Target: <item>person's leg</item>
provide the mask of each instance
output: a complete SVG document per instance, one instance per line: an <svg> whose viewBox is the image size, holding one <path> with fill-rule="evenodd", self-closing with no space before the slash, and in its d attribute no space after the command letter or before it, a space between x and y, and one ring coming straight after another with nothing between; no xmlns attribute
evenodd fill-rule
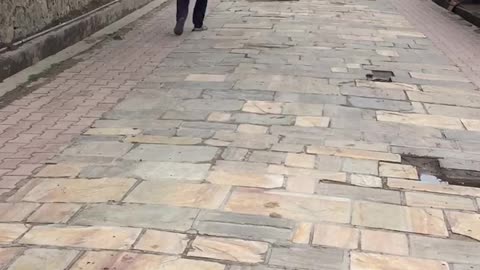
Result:
<svg viewBox="0 0 480 270"><path fill-rule="evenodd" d="M196 0L196 5L195 3L193 18L193 22L195 29L204 29L203 23L206 11L207 5L208 0Z"/></svg>
<svg viewBox="0 0 480 270"><path fill-rule="evenodd" d="M183 33L184 25L188 15L189 4L189 0L177 0L177 1L176 24L174 30L174 31L176 35L180 35Z"/></svg>

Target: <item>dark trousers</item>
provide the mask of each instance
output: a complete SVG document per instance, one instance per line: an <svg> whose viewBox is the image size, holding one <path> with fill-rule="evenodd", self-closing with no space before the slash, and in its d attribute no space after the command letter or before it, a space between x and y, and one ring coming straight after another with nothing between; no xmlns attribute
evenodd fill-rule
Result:
<svg viewBox="0 0 480 270"><path fill-rule="evenodd" d="M199 28L203 26L203 23L206 11L207 5L207 1L209 0L196 0L196 3L194 8L193 19L193 23L195 27ZM176 15L177 21L181 18L187 18L189 9L189 0L177 0L177 11Z"/></svg>

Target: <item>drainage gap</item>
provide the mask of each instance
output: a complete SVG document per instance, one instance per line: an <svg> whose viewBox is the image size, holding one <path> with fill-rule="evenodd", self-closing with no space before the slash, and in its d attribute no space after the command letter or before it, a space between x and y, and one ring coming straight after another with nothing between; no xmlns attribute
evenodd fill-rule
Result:
<svg viewBox="0 0 480 270"><path fill-rule="evenodd" d="M366 75L367 80L371 81L382 82L393 82L392 76L393 77L395 76L393 72L392 71L380 70L371 70L372 73Z"/></svg>

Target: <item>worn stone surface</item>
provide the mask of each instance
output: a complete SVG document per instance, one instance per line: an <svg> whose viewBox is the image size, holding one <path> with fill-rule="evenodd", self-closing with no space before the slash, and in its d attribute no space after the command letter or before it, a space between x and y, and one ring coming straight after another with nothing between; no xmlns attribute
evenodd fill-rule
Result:
<svg viewBox="0 0 480 270"><path fill-rule="evenodd" d="M410 245L411 255L418 257L439 260L443 260L455 263L476 264L480 264L480 258L477 256L480 249L478 242L435 238L423 236L412 235L410 238Z"/></svg>
<svg viewBox="0 0 480 270"><path fill-rule="evenodd" d="M458 234L464 235L480 241L480 214L466 213L450 211L446 213L447 219L450 225L452 232Z"/></svg>
<svg viewBox="0 0 480 270"><path fill-rule="evenodd" d="M315 245L328 246L340 248L345 249L356 249L359 244L359 239L360 235L359 230L350 227L346 227L328 224L315 224L312 244Z"/></svg>
<svg viewBox="0 0 480 270"><path fill-rule="evenodd" d="M326 155L351 158L373 160L379 160L396 162L400 162L400 156L395 154L378 152L364 150L350 149L346 149L329 147L315 146L307 147L307 152L313 154Z"/></svg>
<svg viewBox="0 0 480 270"><path fill-rule="evenodd" d="M9 244L11 243L18 238L25 232L29 229L27 225L19 224L9 223L7 224L0 224L0 243L3 244Z"/></svg>
<svg viewBox="0 0 480 270"><path fill-rule="evenodd" d="M472 199L468 198L453 196L434 194L429 193L413 192L406 192L405 195L406 200L406 204L410 206L423 207L441 208L446 209L453 209L475 211L476 209Z"/></svg>
<svg viewBox="0 0 480 270"><path fill-rule="evenodd" d="M37 211L28 218L28 222L52 223L65 223L81 208L81 204L68 204L70 203L65 204L61 203L62 204L47 204L42 205Z"/></svg>
<svg viewBox="0 0 480 270"><path fill-rule="evenodd" d="M380 176L386 177L399 178L414 179L418 179L418 173L415 167L408 165L385 163L381 162L379 166L379 170Z"/></svg>
<svg viewBox="0 0 480 270"><path fill-rule="evenodd" d="M266 253L269 247L268 243L259 242L237 239L227 238L207 237L199 236L192 242L192 248L187 255L191 256L209 258L236 262L255 263L260 263L264 261Z"/></svg>
<svg viewBox="0 0 480 270"><path fill-rule="evenodd" d="M290 248L286 247L274 247L272 249L270 258L268 262L269 265L294 268L304 269L321 270L325 269L334 270L344 270L346 265L344 252L338 249L328 248L293 247ZM322 262L321 264L317 262Z"/></svg>
<svg viewBox="0 0 480 270"><path fill-rule="evenodd" d="M406 234L401 234L401 233L381 231L369 230L361 230L361 244L362 250L389 254L400 255L408 256L409 252L408 241Z"/></svg>
<svg viewBox="0 0 480 270"><path fill-rule="evenodd" d="M43 249L35 248L26 250L23 255L16 259L8 269L15 270L29 269L34 270L50 269L55 270L61 270L66 269L73 260L74 260L79 251L69 250Z"/></svg>
<svg viewBox="0 0 480 270"><path fill-rule="evenodd" d="M186 249L189 239L187 235L183 234L168 232L151 230L147 230L145 233L135 245L135 249L157 252L173 254L180 254Z"/></svg>
<svg viewBox="0 0 480 270"><path fill-rule="evenodd" d="M9 247L5 248L0 248L0 267L4 268L5 267L20 253L24 250L22 249L24 248L16 247L7 248Z"/></svg>
<svg viewBox="0 0 480 270"><path fill-rule="evenodd" d="M366 200L382 202L397 204L400 204L400 192L386 190L352 186L327 183L320 183L316 185L315 193L318 194L328 196L349 198L359 200Z"/></svg>
<svg viewBox="0 0 480 270"><path fill-rule="evenodd" d="M224 185L245 186L257 187L270 188L281 187L283 186L284 178L282 175L264 174L242 173L236 172L216 171L211 172L206 180L211 183Z"/></svg>
<svg viewBox="0 0 480 270"><path fill-rule="evenodd" d="M213 147L203 146L185 146L163 145L141 145L134 149L127 154L124 158L131 160L163 161L170 162L201 162L210 161L214 157L217 152L217 148Z"/></svg>
<svg viewBox="0 0 480 270"><path fill-rule="evenodd" d="M424 269L441 270L449 270L449 266L446 262L412 258L400 257L396 256L375 254L361 253L353 252L351 259L351 270L378 270L382 269L395 270L405 269L420 270Z"/></svg>
<svg viewBox="0 0 480 270"><path fill-rule="evenodd" d="M10 222L21 221L33 212L39 205L35 203L25 203L19 202L21 203L0 203L0 221L3 222Z"/></svg>
<svg viewBox="0 0 480 270"><path fill-rule="evenodd" d="M382 182L381 178L373 176L367 175L354 174L350 176L350 183L353 185L365 187L378 187L378 188L382 187Z"/></svg>
<svg viewBox="0 0 480 270"><path fill-rule="evenodd" d="M368 202L354 202L352 220L352 224L369 227L401 231L435 235L440 236L447 236L448 234L442 212L440 210L417 208L384 204Z"/></svg>

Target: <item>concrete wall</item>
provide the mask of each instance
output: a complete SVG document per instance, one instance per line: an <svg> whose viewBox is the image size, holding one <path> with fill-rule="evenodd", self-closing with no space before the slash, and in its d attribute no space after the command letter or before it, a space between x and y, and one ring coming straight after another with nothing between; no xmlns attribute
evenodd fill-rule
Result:
<svg viewBox="0 0 480 270"><path fill-rule="evenodd" d="M57 23L79 15L93 9L111 0L0 0L0 43L7 44L19 40L38 32L48 27Z"/></svg>

